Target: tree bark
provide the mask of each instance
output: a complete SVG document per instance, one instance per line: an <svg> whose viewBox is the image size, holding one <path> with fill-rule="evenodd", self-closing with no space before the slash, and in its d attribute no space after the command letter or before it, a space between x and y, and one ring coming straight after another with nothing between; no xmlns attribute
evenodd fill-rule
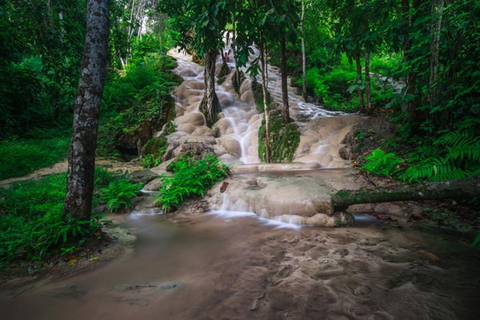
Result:
<svg viewBox="0 0 480 320"><path fill-rule="evenodd" d="M366 101L366 108L367 112L371 112L371 89L370 70L370 64L369 66L370 60L370 54L366 49L365 52L365 81Z"/></svg>
<svg viewBox="0 0 480 320"><path fill-rule="evenodd" d="M266 162L271 164L272 160L271 158L270 135L270 125L268 109L267 98L267 82L266 84L267 73L266 69L267 67L265 49L265 44L262 39L262 41L260 44L261 68L262 86L263 98L264 110L264 114L266 130L266 139L265 143L266 149Z"/></svg>
<svg viewBox="0 0 480 320"><path fill-rule="evenodd" d="M354 57L356 65L357 80L358 90L358 94L360 107L360 111L365 111L364 95L361 87L362 83L362 69L360 59L360 49L356 48L354 52Z"/></svg>
<svg viewBox="0 0 480 320"><path fill-rule="evenodd" d="M207 126L211 127L217 120L218 115L221 111L220 103L215 91L215 64L217 56L217 50L211 50L204 54L205 84L205 93L203 98L200 104L200 111L206 116Z"/></svg>
<svg viewBox="0 0 480 320"><path fill-rule="evenodd" d="M287 68L286 45L286 39L285 35L282 35L280 40L281 48L281 78L282 100L283 106L282 113L285 123L290 123L289 108L288 88L287 79Z"/></svg>
<svg viewBox="0 0 480 320"><path fill-rule="evenodd" d="M87 0L87 29L81 71L81 77L75 105L72 140L70 146L68 164L67 187L64 206L65 213L70 214L73 218L89 220L91 215L95 164L95 154L100 106L104 85L109 32L109 0Z"/></svg>
<svg viewBox="0 0 480 320"><path fill-rule="evenodd" d="M437 88L438 76L438 71L440 51L440 39L442 23L444 3L444 0L433 0L432 3L432 13L431 36L431 47L430 70L429 89L430 101L435 104L437 101L438 92Z"/></svg>
<svg viewBox="0 0 480 320"><path fill-rule="evenodd" d="M372 189L348 190L343 190L338 192L332 196L332 203L334 210L339 211L347 209L351 205L363 203L373 203L397 201L439 200L450 199L461 199L478 197L480 188L480 176L471 177L471 178L458 180L435 182L429 182L424 184L410 185L405 185L386 188L381 187Z"/></svg>
<svg viewBox="0 0 480 320"><path fill-rule="evenodd" d="M302 11L301 15L300 28L302 36L301 40L302 54L302 95L305 100L307 98L306 79L306 53L305 46L304 27L305 7L305 5L304 0L302 0Z"/></svg>

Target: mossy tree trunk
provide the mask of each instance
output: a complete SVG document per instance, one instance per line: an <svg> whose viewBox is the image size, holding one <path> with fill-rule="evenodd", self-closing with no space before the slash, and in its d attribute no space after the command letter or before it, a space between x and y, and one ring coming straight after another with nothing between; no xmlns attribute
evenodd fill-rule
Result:
<svg viewBox="0 0 480 320"><path fill-rule="evenodd" d="M206 118L207 124L210 128L217 120L217 117L221 110L220 103L215 91L215 64L217 56L217 50L211 50L204 54L205 83L205 93L203 98L200 104L200 111L204 114Z"/></svg>
<svg viewBox="0 0 480 320"><path fill-rule="evenodd" d="M287 68L286 45L286 39L285 35L282 35L280 40L281 48L281 78L282 100L283 106L282 110L282 114L284 118L285 123L290 123L289 108L288 88L287 83Z"/></svg>
<svg viewBox="0 0 480 320"><path fill-rule="evenodd" d="M462 199L478 197L480 188L480 176L476 176L471 178L458 180L435 182L429 182L424 184L410 185L404 185L386 188L387 187L380 187L372 189L348 190L343 190L338 192L332 196L332 202L333 208L337 211L345 210L351 205L363 203L373 203L397 201L441 200L448 199Z"/></svg>
<svg viewBox="0 0 480 320"><path fill-rule="evenodd" d="M360 59L360 50L361 49L357 48L354 51L354 59L356 64L357 82L358 87L357 89L360 107L360 111L364 112L365 110L364 97L362 86L362 69Z"/></svg>
<svg viewBox="0 0 480 320"><path fill-rule="evenodd" d="M266 163L272 163L271 151L270 140L270 124L267 100L267 82L266 84L267 73L266 69L267 67L265 49L265 43L262 41L260 44L261 66L262 88L263 96L264 114L266 131L265 129L266 141L265 140L266 153ZM261 38L264 39L264 37Z"/></svg>

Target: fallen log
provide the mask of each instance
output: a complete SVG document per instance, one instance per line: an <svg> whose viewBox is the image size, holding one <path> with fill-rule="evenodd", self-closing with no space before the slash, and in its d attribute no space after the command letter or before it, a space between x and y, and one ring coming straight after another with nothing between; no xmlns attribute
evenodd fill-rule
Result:
<svg viewBox="0 0 480 320"><path fill-rule="evenodd" d="M341 211L347 209L350 205L365 203L373 203L399 201L439 200L452 199L462 199L480 197L480 176L474 176L469 178L449 181L430 182L423 184L407 185L403 185L391 187L379 187L371 189L363 188L359 190L342 190L332 195L332 205L335 211Z"/></svg>

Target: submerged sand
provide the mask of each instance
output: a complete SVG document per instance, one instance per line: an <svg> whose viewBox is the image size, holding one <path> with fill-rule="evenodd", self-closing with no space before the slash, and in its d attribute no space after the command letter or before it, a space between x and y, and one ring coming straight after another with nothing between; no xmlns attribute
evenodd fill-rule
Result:
<svg viewBox="0 0 480 320"><path fill-rule="evenodd" d="M0 307L3 319L214 319L459 319L478 319L480 315L478 270L480 266L479 253L458 237L433 230L398 229L394 227L368 223L362 226L336 229L305 227L298 229L277 229L273 226L266 226L255 217L230 218L207 215L178 215L172 220L159 215L126 215L124 223L138 239L133 252L108 263L101 264L97 269L62 279L51 278L21 284L17 281L4 282L0 287Z"/></svg>

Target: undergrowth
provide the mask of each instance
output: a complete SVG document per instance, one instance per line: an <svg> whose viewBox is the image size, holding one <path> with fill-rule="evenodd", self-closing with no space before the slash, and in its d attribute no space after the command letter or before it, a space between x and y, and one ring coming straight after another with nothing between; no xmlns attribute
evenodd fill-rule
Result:
<svg viewBox="0 0 480 320"><path fill-rule="evenodd" d="M67 157L69 148L70 138L66 136L47 139L18 139L12 138L0 142L0 153L2 160L2 164L0 167L0 180L9 178L22 176L30 173L38 169L51 166Z"/></svg>
<svg viewBox="0 0 480 320"><path fill-rule="evenodd" d="M188 155L181 156L177 161L173 162L169 165L168 169L174 173L173 177L165 176L161 176L162 184L160 191L159 196L154 203L162 205L162 209L166 212L176 209L183 201L190 197L197 196L201 196L217 182L226 178L230 169L225 165L220 165L219 160L216 156L207 153L203 159L197 160Z"/></svg>
<svg viewBox="0 0 480 320"><path fill-rule="evenodd" d="M145 143L155 131L159 131L165 123L169 121L174 112L174 102L171 96L171 88L182 82L180 77L168 71L176 67L176 61L168 56L151 54L125 69L121 75L113 79L106 84L102 102L103 119L99 129L99 154L116 156L126 152L125 148L136 149L136 141L140 138ZM125 143L130 140L135 142Z"/></svg>
<svg viewBox="0 0 480 320"><path fill-rule="evenodd" d="M40 265L50 259L64 256L81 248L89 239L95 241L101 240L102 236L101 228L106 221L101 221L102 216L95 216L89 221L74 219L65 214L63 210L66 187L66 173L53 175L37 180L25 181L14 183L9 189L0 189L0 268L8 264L21 261ZM119 199L118 203L129 206L126 198L132 194L125 193L125 189L131 190L131 184L124 188L117 185L119 181L122 187L127 185L125 179L115 176L104 169L96 168L95 177L95 184L94 203L98 204L101 200L107 198L104 193L108 194L109 199Z"/></svg>

